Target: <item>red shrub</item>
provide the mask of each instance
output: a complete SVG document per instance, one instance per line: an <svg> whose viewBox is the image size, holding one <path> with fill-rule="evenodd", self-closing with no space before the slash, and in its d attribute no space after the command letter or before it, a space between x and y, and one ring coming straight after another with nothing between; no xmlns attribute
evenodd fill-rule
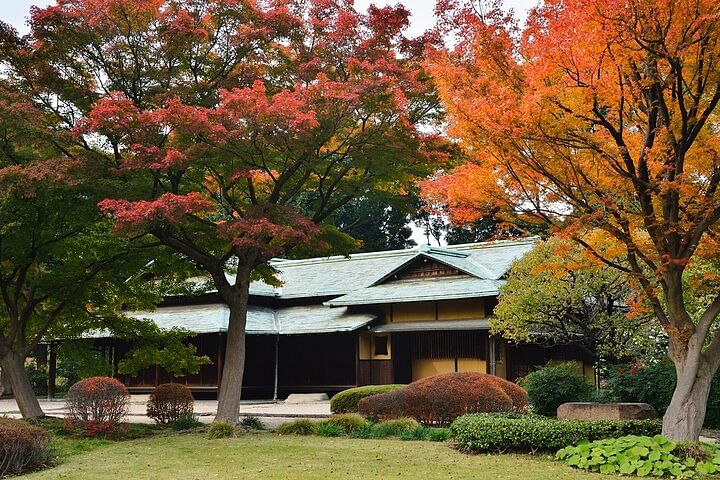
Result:
<svg viewBox="0 0 720 480"><path fill-rule="evenodd" d="M405 387L398 388L398 389L362 398L358 403L358 412L364 416L376 420L385 420L405 417L405 396L403 391Z"/></svg>
<svg viewBox="0 0 720 480"><path fill-rule="evenodd" d="M126 387L118 380L107 377L91 377L77 382L70 388L66 398L66 403L68 412L67 421L68 426L84 429L87 435L96 436L100 433L114 431L116 426L122 421L128 410L129 393Z"/></svg>
<svg viewBox="0 0 720 480"><path fill-rule="evenodd" d="M192 415L194 410L194 399L190 390L187 386L177 383L159 384L150 395L147 405L147 416L154 419L157 423L166 424L170 423L183 416Z"/></svg>
<svg viewBox="0 0 720 480"><path fill-rule="evenodd" d="M23 421L6 418L0 418L0 478L12 475L18 475L47 465L51 457L49 449L50 435L42 428L28 424Z"/></svg>
<svg viewBox="0 0 720 480"><path fill-rule="evenodd" d="M495 376L474 372L462 372L437 375L419 380L397 390L365 398L359 403L359 412L368 417L380 419L398 418L407 416L412 417L424 424L439 425L447 425L456 418L467 413L492 412L505 412L526 411L528 402L527 394L521 387Z"/></svg>

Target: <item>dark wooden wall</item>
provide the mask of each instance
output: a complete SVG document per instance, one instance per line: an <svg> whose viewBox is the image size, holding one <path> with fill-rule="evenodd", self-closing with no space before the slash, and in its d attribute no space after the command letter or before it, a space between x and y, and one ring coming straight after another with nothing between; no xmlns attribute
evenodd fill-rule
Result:
<svg viewBox="0 0 720 480"><path fill-rule="evenodd" d="M279 387L280 397L295 392L325 392L330 394L356 385L356 351L358 339L356 333L338 333L336 334L320 334L281 336L279 346Z"/></svg>

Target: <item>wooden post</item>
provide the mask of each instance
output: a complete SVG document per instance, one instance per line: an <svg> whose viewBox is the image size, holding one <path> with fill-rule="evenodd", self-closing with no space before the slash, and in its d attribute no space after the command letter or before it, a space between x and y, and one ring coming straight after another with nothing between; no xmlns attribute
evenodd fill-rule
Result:
<svg viewBox="0 0 720 480"><path fill-rule="evenodd" d="M360 333L355 334L355 348L356 352L355 359L355 369L356 377L355 386L360 386L360 351L359 347L360 341Z"/></svg>
<svg viewBox="0 0 720 480"><path fill-rule="evenodd" d="M496 375L496 364L495 337L489 334L488 339L489 349L488 353L489 363L489 373L492 375Z"/></svg>
<svg viewBox="0 0 720 480"><path fill-rule="evenodd" d="M48 390L47 394L49 399L54 399L56 394L56 386L57 364L57 355L54 344L51 343L49 347L48 377Z"/></svg>
<svg viewBox="0 0 720 480"><path fill-rule="evenodd" d="M274 401L278 399L278 388L279 366L279 348L280 336L281 335L277 334L275 344L275 359L274 380L274 384L273 399Z"/></svg>
<svg viewBox="0 0 720 480"><path fill-rule="evenodd" d="M217 360L216 364L217 368L217 383L218 393L220 388L222 377L223 364L222 359L222 347L224 343L222 337L222 333L218 334L217 356Z"/></svg>

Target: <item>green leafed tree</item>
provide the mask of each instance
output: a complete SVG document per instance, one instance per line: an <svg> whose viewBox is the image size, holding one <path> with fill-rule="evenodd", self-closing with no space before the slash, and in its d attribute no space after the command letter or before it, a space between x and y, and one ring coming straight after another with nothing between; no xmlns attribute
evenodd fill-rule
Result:
<svg viewBox="0 0 720 480"><path fill-rule="evenodd" d="M595 359L614 361L634 353L641 335L649 320L645 317L629 310L629 304L634 301L634 295L624 274L590 259L579 246L568 240L554 239L541 243L513 264L506 283L502 288L499 302L494 311L495 317L491 322L493 331L515 341L552 344L573 344L579 346Z"/></svg>
<svg viewBox="0 0 720 480"><path fill-rule="evenodd" d="M409 248L417 244L412 238L412 230L409 225L410 221L409 208L413 205L412 201L402 202L403 198L387 199L374 195L370 195L361 198L355 199L338 210L332 217L332 223L336 225L339 230L353 237L361 242L360 251L366 252Z"/></svg>
<svg viewBox="0 0 720 480"><path fill-rule="evenodd" d="M114 181L110 171L103 164L78 154L78 148L58 125L56 117L41 108L15 84L0 80L0 367L8 380L23 417L38 417L43 415L24 368L25 360L46 339L77 339L89 332L104 330L129 338L156 339L154 350L168 364L176 364L169 359L180 360L184 367L195 371L205 359L195 358L193 349L177 341L177 332L167 338L151 324L126 318L119 313L124 306L150 306L158 297L152 286L145 283L137 273L167 275L171 270L157 245L147 242L132 242L112 235L112 224L97 207L97 202L106 196ZM128 362L127 369L140 368L141 362ZM149 264L148 258L152 256L163 260Z"/></svg>

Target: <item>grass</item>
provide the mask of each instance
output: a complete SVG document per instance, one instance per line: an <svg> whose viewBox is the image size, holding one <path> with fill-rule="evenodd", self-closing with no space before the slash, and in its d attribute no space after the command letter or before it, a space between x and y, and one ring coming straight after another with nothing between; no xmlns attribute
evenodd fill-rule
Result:
<svg viewBox="0 0 720 480"><path fill-rule="evenodd" d="M546 457L521 455L464 455L441 443L388 440L287 436L265 433L244 434L236 438L209 440L201 433L188 434L171 434L118 442L64 440L62 464L54 468L22 477L26 480L56 479L81 480L100 478L107 480L132 478L136 480L260 478L270 480L300 479L307 480L335 478L362 478L366 480L393 478L430 480L451 478L455 480L486 478L539 480L548 478L609 480L623 478L604 475L588 474L565 466Z"/></svg>

